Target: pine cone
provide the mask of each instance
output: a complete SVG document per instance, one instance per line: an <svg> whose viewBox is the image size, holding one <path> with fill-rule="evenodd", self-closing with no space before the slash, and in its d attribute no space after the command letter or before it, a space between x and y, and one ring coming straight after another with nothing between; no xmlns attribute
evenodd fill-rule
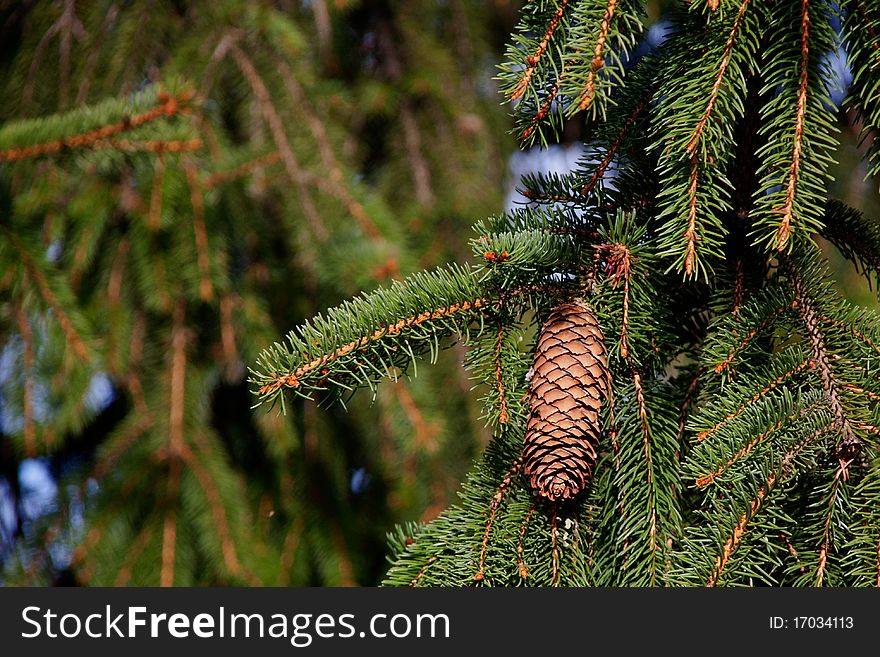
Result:
<svg viewBox="0 0 880 657"><path fill-rule="evenodd" d="M532 488L537 494L554 501L572 499L586 487L597 459L597 452L602 428L600 416L601 407L610 390L610 378L603 335L591 308L582 300L561 305L554 309L541 329L533 365L529 393L529 413L523 452L523 468Z"/></svg>

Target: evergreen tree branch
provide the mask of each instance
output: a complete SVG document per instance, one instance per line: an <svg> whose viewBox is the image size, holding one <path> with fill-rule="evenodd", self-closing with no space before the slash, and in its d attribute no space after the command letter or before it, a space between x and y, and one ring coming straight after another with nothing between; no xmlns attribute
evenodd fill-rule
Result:
<svg viewBox="0 0 880 657"><path fill-rule="evenodd" d="M281 162L281 153L277 149L270 152L248 160L238 165L231 169L218 171L213 172L206 177L203 183L206 189L211 189L245 177L252 174L257 171L267 168Z"/></svg>
<svg viewBox="0 0 880 657"><path fill-rule="evenodd" d="M0 130L0 162L10 162L53 154L67 150L86 148L105 147L105 142L114 135L132 130L150 122L191 112L190 102L194 96L191 90L183 89L172 95L164 91L146 91L126 101L111 100L88 108L81 108L70 113L45 119L24 120L8 124ZM32 143L42 138L47 140L40 143ZM64 136L49 137L60 133ZM28 145L14 145L23 142Z"/></svg>
<svg viewBox="0 0 880 657"><path fill-rule="evenodd" d="M169 587L174 585L177 532L177 510L182 464L181 459L184 443L184 424L185 382L187 364L186 347L187 339L185 321L185 304L182 300L175 303L172 320L170 370L169 374L170 386L169 410L168 475L162 538L161 569L159 579L160 586Z"/></svg>
<svg viewBox="0 0 880 657"><path fill-rule="evenodd" d="M59 302L58 297L51 287L45 274L41 270L30 251L12 230L7 225L0 226L8 242L18 254L27 276L27 280L34 284L44 302L52 311L56 320L66 336L73 352L83 364L89 364L91 360L90 350L76 328L71 318Z"/></svg>
<svg viewBox="0 0 880 657"><path fill-rule="evenodd" d="M716 75L703 112L685 147L685 153L690 154L697 148L702 138L711 115L715 108L722 85L731 60L733 46L738 37L740 29L743 23L743 19L750 0L743 0L739 10L731 28L718 65ZM716 2L714 9L718 7Z"/></svg>
<svg viewBox="0 0 880 657"><path fill-rule="evenodd" d="M490 300L480 288L474 272L467 269L452 268L430 275L416 275L405 283L396 282L386 290L379 290L331 311L326 319L319 317L289 336L290 348L277 344L260 358L263 373L254 372L252 381L258 385L258 393L263 401L275 399L284 387L304 395L329 383L342 388L349 388L348 380L361 385L372 385L372 381L387 375L388 366L412 362L415 357L412 340L418 340L417 349L429 348L435 354L437 341L455 327L466 326L491 306Z"/></svg>
<svg viewBox="0 0 880 657"><path fill-rule="evenodd" d="M183 166L189 188L198 267L200 276L199 289L200 300L207 303L213 299L214 292L210 274L210 263L208 237L205 219L205 206L201 182L195 164L190 161L184 161Z"/></svg>
<svg viewBox="0 0 880 657"><path fill-rule="evenodd" d="M246 581L251 586L257 586L261 583L254 574L244 567L239 558L236 550L223 501L216 485L215 480L204 466L200 457L189 446L184 443L181 447L180 455L182 460L195 475L205 495L211 509L213 519L221 544L224 563L230 574L237 579Z"/></svg>
<svg viewBox="0 0 880 657"><path fill-rule="evenodd" d="M770 474L766 482L758 488L755 496L734 527L732 533L723 547L721 553L716 559L714 567L706 583L706 587L713 587L717 585L720 577L732 555L739 545L748 527L749 523L759 511L764 500L776 483L777 477L775 472Z"/></svg>
<svg viewBox="0 0 880 657"><path fill-rule="evenodd" d="M514 478L520 473L522 466L522 461L517 460L502 480L492 497L485 529L481 543L480 553L477 572L473 577L475 581L482 581L485 577L485 562L492 526L499 508L503 501L506 493L509 489Z"/></svg>
<svg viewBox="0 0 880 657"><path fill-rule="evenodd" d="M549 48L553 35L560 23L568 5L568 0L560 0L555 12L550 19L542 37L535 51L526 57L526 66L519 79L508 94L508 98L512 101L517 99L523 95L528 88L538 65Z"/></svg>
<svg viewBox="0 0 880 657"><path fill-rule="evenodd" d="M798 90L790 170L786 187L784 204L779 211L782 215L777 231L775 248L779 251L785 250L790 234L794 211L794 202L797 184L799 176L803 146L805 118L809 85L809 33L810 29L809 0L801 0L802 17L801 22L801 55Z"/></svg>
<svg viewBox="0 0 880 657"><path fill-rule="evenodd" d="M315 237L322 242L329 238L329 232L320 216L304 178L302 167L291 146L278 111L272 100L271 94L264 80L251 60L238 44L238 35L228 34L222 38L215 51L215 57L219 60L229 54L238 67L242 75L248 83L258 102L260 109L272 135L290 179L298 187L300 207Z"/></svg>
<svg viewBox="0 0 880 657"><path fill-rule="evenodd" d="M132 543L131 547L122 565L118 571L116 578L114 582L114 586L119 587L127 586L131 579L133 569L134 565L143 553L150 541L154 536L156 527L151 523L145 525L139 532Z"/></svg>
<svg viewBox="0 0 880 657"><path fill-rule="evenodd" d="M880 283L880 225L860 212L837 201L831 200L826 207L821 235L828 240L849 260L853 263L859 273L863 275L871 282Z"/></svg>
<svg viewBox="0 0 880 657"><path fill-rule="evenodd" d="M811 360L809 357L802 360L792 367L779 374L766 385L752 395L735 410L728 414L719 422L710 428L700 431L697 436L697 439L702 442L720 430L733 420L738 417L753 404L757 402L779 386L797 375L809 367Z"/></svg>
<svg viewBox="0 0 880 657"><path fill-rule="evenodd" d="M833 151L836 145L834 118L829 109L822 57L834 48L833 35L827 15L828 9L820 4L811 4L809 0L801 0L799 15L778 14L777 23L781 32L770 36L771 44L767 53L768 64L765 91L782 87L779 93L771 97L760 113L763 124L760 133L768 141L757 152L762 161L759 173L760 185L755 195L756 219L753 230L757 243L764 243L775 251L787 251L791 244L791 235L798 231L805 239L813 232L821 228L821 212L827 197L827 184ZM782 143L791 144L788 156L778 145ZM797 71L796 79L789 74L793 68ZM797 48L793 48L797 34Z"/></svg>
<svg viewBox="0 0 880 657"><path fill-rule="evenodd" d="M22 343L23 371L23 409L22 413L23 425L24 452L28 456L32 457L36 455L37 450L33 408L34 362L33 339L30 322L20 302L15 304L15 314L20 336Z"/></svg>
<svg viewBox="0 0 880 657"><path fill-rule="evenodd" d="M579 110L586 110L593 102L596 92L596 74L605 64L604 59L606 44L617 4L617 0L609 0L601 19L589 71L581 94L578 100Z"/></svg>
<svg viewBox="0 0 880 657"><path fill-rule="evenodd" d="M812 351L811 365L818 370L835 419L842 433L844 446L848 448L860 445L861 441L853 431L849 418L843 407L837 381L821 327L820 319L815 310L813 301L805 289L803 278L796 266L790 259L785 259L785 267L786 275L793 291L797 309L801 316Z"/></svg>

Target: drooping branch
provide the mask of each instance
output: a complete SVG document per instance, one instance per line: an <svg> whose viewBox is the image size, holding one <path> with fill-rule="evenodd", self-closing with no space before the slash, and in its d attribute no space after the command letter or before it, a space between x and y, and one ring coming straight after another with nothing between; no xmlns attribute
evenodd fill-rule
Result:
<svg viewBox="0 0 880 657"><path fill-rule="evenodd" d="M485 560L488 548L493 522L506 494L510 488L514 477L518 475L522 467L522 460L517 460L507 473L498 486L493 496L490 504L489 513L482 538L478 569L477 573L472 577L476 581L482 581L485 577Z"/></svg>
<svg viewBox="0 0 880 657"><path fill-rule="evenodd" d="M802 319L812 351L812 364L818 371L835 420L842 433L843 445L847 448L853 448L861 445L861 440L856 436L847 413L843 407L838 383L831 363L831 359L821 327L821 320L815 310L813 301L805 288L802 275L790 259L786 259L784 263L786 275L794 293L796 307Z"/></svg>
<svg viewBox="0 0 880 657"><path fill-rule="evenodd" d="M51 309L75 355L85 364L90 363L90 354L85 342L74 327L70 317L60 305L46 278L34 261L32 256L19 239L5 224L2 228L6 238L18 253L28 274L28 278L33 281L47 306Z"/></svg>
<svg viewBox="0 0 880 657"><path fill-rule="evenodd" d="M613 17L618 0L609 0L601 21L590 67L579 102L579 108L584 111L591 105L595 97L595 81L598 71L604 67L605 63L604 58L606 43L608 38Z"/></svg>
<svg viewBox="0 0 880 657"><path fill-rule="evenodd" d="M777 473L771 473L766 482L758 490L755 496L734 527L732 533L722 548L722 552L716 559L714 567L706 583L707 588L716 586L722 573L732 555L739 545L751 519L758 513L764 500L777 481Z"/></svg>
<svg viewBox="0 0 880 657"><path fill-rule="evenodd" d="M22 344L23 358L23 410L22 414L24 446L25 454L32 457L36 455L36 433L34 421L33 394L34 356L32 331L30 322L20 303L15 303L15 310L16 319Z"/></svg>
<svg viewBox="0 0 880 657"><path fill-rule="evenodd" d="M197 256L197 261L200 277L199 292L202 302L210 302L213 297L213 287L210 274L210 263L208 237L205 219L205 207L202 186L195 164L187 160L183 165L190 193L195 241Z"/></svg>
<svg viewBox="0 0 880 657"><path fill-rule="evenodd" d="M801 53L799 81L794 130L791 160L783 206L777 210L782 216L779 223L776 235L776 249L781 252L787 246L791 231L791 225L794 218L794 206L804 144L804 131L809 84L809 39L810 25L809 0L801 0L802 19L801 24Z"/></svg>
<svg viewBox="0 0 880 657"><path fill-rule="evenodd" d="M510 100L515 100L522 96L528 87L538 65L548 49L554 33L559 25L568 6L568 0L561 0L554 15L549 22L545 32L534 53L530 54L526 59L526 66L522 75L510 94Z"/></svg>
<svg viewBox="0 0 880 657"><path fill-rule="evenodd" d="M729 66L733 47L741 27L746 10L750 0L743 0L736 18L732 26L719 63L717 73L703 112L689 139L685 149L685 154L691 154L697 147L702 137L715 106Z"/></svg>

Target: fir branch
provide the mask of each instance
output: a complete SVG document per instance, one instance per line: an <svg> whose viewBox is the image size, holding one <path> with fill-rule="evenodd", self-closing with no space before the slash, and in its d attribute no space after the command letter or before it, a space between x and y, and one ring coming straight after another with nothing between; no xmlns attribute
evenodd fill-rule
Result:
<svg viewBox="0 0 880 657"><path fill-rule="evenodd" d="M209 248L207 230L205 220L205 208L203 192L195 164L188 160L183 163L184 170L189 188L198 267L200 276L199 291L200 299L208 304L213 298L213 286L211 282Z"/></svg>
<svg viewBox="0 0 880 657"><path fill-rule="evenodd" d="M525 144L532 137L535 131L543 122L549 114L560 90L560 84L558 79L546 94L540 106L537 111L533 113L527 124L522 130L519 135L519 140Z"/></svg>
<svg viewBox="0 0 880 657"><path fill-rule="evenodd" d="M36 438L36 432L34 422L33 395L34 358L33 339L30 322L19 301L14 307L16 320L22 345L23 371L23 409L22 413L23 425L24 453L30 457L34 457L37 451Z"/></svg>
<svg viewBox="0 0 880 657"><path fill-rule="evenodd" d="M554 34L562 19L568 5L568 0L560 0L555 13L550 19L548 23L543 36L534 53L530 54L526 59L526 66L519 80L508 94L508 98L512 101L517 99L525 93L529 86L532 78L538 65L549 47Z"/></svg>
<svg viewBox="0 0 880 657"><path fill-rule="evenodd" d="M167 587L173 586L176 554L177 526L177 508L182 466L181 460L184 444L184 424L185 382L187 362L186 349L187 338L185 322L185 303L181 300L175 304L172 319L170 378L168 464L169 470L165 502L167 506L164 514L161 557L160 586Z"/></svg>
<svg viewBox="0 0 880 657"><path fill-rule="evenodd" d="M162 205L164 193L164 188L166 168L165 158L161 157L157 157L154 161L154 166L151 189L150 200L147 217L147 225L149 229L154 232L158 230L161 226L162 220Z"/></svg>
<svg viewBox="0 0 880 657"><path fill-rule="evenodd" d="M804 280L793 261L786 259L784 264L787 277L793 291L797 309L802 319L812 351L811 365L818 370L835 419L842 433L843 443L846 447L861 445L861 440L855 435L848 416L844 409L838 390L838 383L831 363L831 359L821 327L821 321L814 308L814 303L805 289Z"/></svg>
<svg viewBox="0 0 880 657"><path fill-rule="evenodd" d="M131 241L124 237L119 242L119 247L116 251L116 255L113 259L113 263L110 267L110 276L107 280L107 302L111 307L118 307L122 294L123 273L125 268L125 264L128 259L128 255L131 251Z"/></svg>
<svg viewBox="0 0 880 657"><path fill-rule="evenodd" d="M246 161L231 169L222 171L216 171L212 173L205 178L203 183L206 189L211 189L228 183L250 175L257 171L267 168L281 162L282 158L280 151L274 149L273 151Z"/></svg>
<svg viewBox="0 0 880 657"><path fill-rule="evenodd" d="M147 98L154 99L155 106L112 123L77 134L51 139L42 143L19 146L8 146L0 150L0 162L10 162L53 154L63 151L83 148L102 147L107 140L114 135L137 128L149 122L171 117L191 111L189 104L193 97L192 90L183 90L172 96L163 91L147 93L131 100L132 106L142 105ZM118 101L114 101L81 110L66 115L60 115L50 120L43 119L23 121L5 126L0 132L0 145L23 140L20 136L60 131L68 125L95 123L95 119L101 119L109 112L120 109Z"/></svg>
<svg viewBox="0 0 880 657"><path fill-rule="evenodd" d="M100 139L90 145L91 150L110 150L133 153L142 152L160 155L165 153L176 154L201 150L204 146L204 142L199 137L190 139L144 140L118 139Z"/></svg>
<svg viewBox="0 0 880 657"><path fill-rule="evenodd" d="M814 574L815 578L815 585L821 587L825 578L829 553L832 547L832 523L835 510L838 504L838 498L841 482L845 482L847 478L845 463L842 461L834 473L831 491L827 504L828 510L826 514L822 534L816 569Z"/></svg>
<svg viewBox="0 0 880 657"><path fill-rule="evenodd" d="M784 206L778 210L782 215L777 231L775 248L779 251L783 251L787 245L790 234L794 211L794 202L797 184L800 173L800 166L803 147L805 118L809 85L809 33L810 29L809 0L801 0L802 17L801 22L801 52L799 80L790 170L786 187Z"/></svg>
<svg viewBox="0 0 880 657"><path fill-rule="evenodd" d="M657 535L657 513L653 477L652 441L649 426L647 408L640 374L634 370L632 374L633 385L635 392L641 429L645 463L645 472L649 493L648 501L649 515L649 545L653 556L658 551Z"/></svg>
<svg viewBox="0 0 880 657"><path fill-rule="evenodd" d="M739 35L740 29L743 23L743 19L750 0L743 0L735 20L732 25L718 65L717 72L702 115L694 129L685 147L685 153L690 154L694 152L703 136L710 117L714 109L731 60L733 46ZM715 6L710 8L714 11L717 7L717 0L715 0Z"/></svg>
<svg viewBox="0 0 880 657"><path fill-rule="evenodd" d="M717 432L733 420L741 415L745 410L782 384L795 376L809 367L812 360L808 357L790 369L780 374L756 392L743 403L735 410L724 417L721 421L710 428L699 432L696 438L702 442Z"/></svg>
<svg viewBox="0 0 880 657"><path fill-rule="evenodd" d="M433 320L445 318L459 313L481 308L488 302L487 298L478 298L473 299L423 312L398 320L392 324L376 330L371 334L349 342L328 353L313 359L291 372L277 378L271 382L262 386L259 390L259 395L270 395L282 387L296 387L300 385L300 380L319 367L329 364L336 360L387 336L395 336L405 330Z"/></svg>
<svg viewBox="0 0 880 657"><path fill-rule="evenodd" d="M263 353L259 363L265 370L252 378L263 401L275 399L283 388L291 388L303 395L327 383L333 383L336 389L349 387L347 379L364 386L386 375L390 365L411 363L414 355L409 339L419 340L418 349L430 348L433 355L437 340L455 327L468 325L473 319L481 317L492 304L480 287L473 270L452 268L429 275L417 274L405 283L395 282L386 290L379 290L330 311L327 319L320 317L289 335L290 349L278 344Z"/></svg>
<svg viewBox="0 0 880 657"><path fill-rule="evenodd" d="M620 150L631 131L648 106L657 90L658 86L655 82L644 94L633 109L611 143L606 150L605 154L599 164L593 171L581 189L581 194L587 196L595 189L598 183L604 176L615 156Z"/></svg>
<svg viewBox="0 0 880 657"><path fill-rule="evenodd" d="M262 114L268 126L289 176L298 189L300 206L316 238L321 241L326 241L329 237L329 232L320 216L305 181L302 167L291 146L278 111L272 100L271 94L265 82L250 58L238 45L236 35L227 35L222 38L215 51L214 58L221 59L228 53L236 64L256 97Z"/></svg>
<svg viewBox="0 0 880 657"><path fill-rule="evenodd" d="M425 574L429 567L436 562L437 558L436 556L430 556L426 561L410 584L411 587L417 587L420 581Z"/></svg>
<svg viewBox="0 0 880 657"><path fill-rule="evenodd" d="M60 304L46 277L35 261L32 255L22 242L11 230L7 225L1 225L2 231L5 235L7 240L17 252L27 274L27 279L33 282L46 305L52 310L56 320L67 338L68 343L76 356L82 363L87 364L91 361L90 351L68 314Z"/></svg>
<svg viewBox="0 0 880 657"><path fill-rule="evenodd" d="M517 460L502 480L492 497L487 520L481 543L478 570L472 578L476 581L482 581L486 577L485 568L485 560L493 523L498 510L504 499L506 493L509 489L513 480L519 473L522 467L522 462Z"/></svg>
<svg viewBox="0 0 880 657"><path fill-rule="evenodd" d="M436 437L440 430L435 423L429 423L425 418L419 406L404 381L398 381L395 391L399 402L414 430L413 443L429 453L435 453L438 447ZM393 374L390 378L397 380L397 375Z"/></svg>
<svg viewBox="0 0 880 657"><path fill-rule="evenodd" d="M596 74L605 64L605 48L618 0L609 0L601 19L589 71L581 94L578 100L579 110L586 110L592 103L595 97L596 89Z"/></svg>
<svg viewBox="0 0 880 657"><path fill-rule="evenodd" d="M758 324L750 328L748 332L731 348L726 358L714 366L714 371L719 374L725 371L730 365L734 358L754 340L756 336L761 334L776 321L779 316L794 306L794 301L792 304L779 306L768 315L762 319ZM742 306L741 303L738 308Z"/></svg>
<svg viewBox="0 0 880 657"><path fill-rule="evenodd" d="M756 243L764 243L775 252L787 251L792 243L792 234L799 233L806 240L812 232L821 229L821 214L827 200L827 183L834 150L837 146L835 120L830 108L822 57L834 49L834 38L826 6L800 0L800 10L796 15L781 6L772 9L779 32L769 35L765 93L778 89L779 93L771 95L761 111L762 126L758 133L767 141L756 153L761 162L758 177L760 182L754 196L756 220L752 232ZM789 151L780 144L791 144Z"/></svg>
<svg viewBox="0 0 880 657"><path fill-rule="evenodd" d="M145 525L138 533L131 545L124 562L118 571L114 582L114 586L119 587L127 586L131 578L134 565L146 548L149 542L154 536L156 527L151 523Z"/></svg>
<svg viewBox="0 0 880 657"><path fill-rule="evenodd" d="M327 182L332 181L333 185L324 185L333 195L337 196L367 236L374 241L383 241L383 236L375 221L345 183L346 177L334 152L324 123L318 116L290 67L285 61L281 60L278 64L278 69L287 91L295 105L302 113L316 142L324 169L329 175L329 181L322 176L317 180ZM420 157L421 162L413 168L417 197L423 205L428 206L433 202L433 193L430 188L428 167ZM402 117L405 133L410 130L413 134L408 137L408 153L420 153L421 149L418 143L418 130L411 113L407 113L407 121ZM396 277L400 276L399 268L390 274Z"/></svg>
<svg viewBox="0 0 880 657"><path fill-rule="evenodd" d="M523 547L530 520L537 506L533 504L530 508L521 524L517 546L517 570L520 578L524 580L528 578L529 572L524 557L524 551Z"/></svg>
<svg viewBox="0 0 880 657"><path fill-rule="evenodd" d="M764 485L759 488L754 498L749 505L748 509L743 513L734 527L732 533L722 548L722 553L716 558L715 565L706 583L706 587L713 587L717 585L719 579L733 552L737 549L750 522L760 509L765 497L769 494L777 480L777 473L771 473Z"/></svg>
<svg viewBox="0 0 880 657"><path fill-rule="evenodd" d="M181 465L179 459L172 459L169 464L169 470L166 497L167 506L164 516L162 538L161 567L159 578L159 587L173 587L175 562L177 551L176 547L177 535L177 513L174 507L178 497L181 471Z"/></svg>
<svg viewBox="0 0 880 657"><path fill-rule="evenodd" d="M202 459L185 443L181 447L180 458L195 475L208 501L221 544L221 551L225 566L231 575L237 579L246 580L251 587L261 584L254 574L244 567L240 560L232 537L232 533L223 501L214 479L203 464Z"/></svg>
<svg viewBox="0 0 880 657"><path fill-rule="evenodd" d="M493 358L494 358L494 374L499 406L498 421L501 424L506 424L508 420L507 400L505 395L504 386L502 364L502 347L504 340L504 325L499 321L497 337Z"/></svg>

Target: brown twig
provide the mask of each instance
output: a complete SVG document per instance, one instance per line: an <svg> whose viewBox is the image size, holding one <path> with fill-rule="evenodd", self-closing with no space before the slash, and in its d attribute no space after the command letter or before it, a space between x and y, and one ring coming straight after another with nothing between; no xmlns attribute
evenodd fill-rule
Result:
<svg viewBox="0 0 880 657"><path fill-rule="evenodd" d="M126 558L119 570L114 585L116 587L122 587L127 585L131 578L133 567L137 560L143 552L153 535L156 527L152 524L147 524L142 528L133 542L127 551Z"/></svg>
<svg viewBox="0 0 880 657"><path fill-rule="evenodd" d="M519 537L517 545L517 561L518 573L522 579L526 579L529 573L524 558L524 541L530 520L536 508L537 507L533 504L527 513L524 519L519 532Z"/></svg>
<svg viewBox="0 0 880 657"><path fill-rule="evenodd" d="M416 576L410 583L410 587L416 587L419 583L425 573L432 564L436 562L437 558L436 556L431 556L420 569Z"/></svg>
<svg viewBox="0 0 880 657"><path fill-rule="evenodd" d="M688 199L688 225L684 236L686 241L685 268L685 274L690 275L694 272L696 265L696 247L699 239L696 233L698 206L697 196L699 173L699 161L698 154L695 152L690 161L690 177L687 191Z"/></svg>
<svg viewBox="0 0 880 657"><path fill-rule="evenodd" d="M528 139L539 125L547 116L560 89L561 83L559 78L548 92L538 111L533 115L525 129L521 133L519 138L521 142Z"/></svg>
<svg viewBox="0 0 880 657"><path fill-rule="evenodd" d="M722 87L724 77L729 65L733 46L742 23L748 4L750 0L743 0L736 18L732 26L724 48L712 88L709 94L703 113L690 138L685 149L685 154L691 154L697 147L702 137L709 119L717 101L718 95ZM711 7L712 0L710 0L710 8L716 9L718 0L715 0L715 7Z"/></svg>
<svg viewBox="0 0 880 657"><path fill-rule="evenodd" d="M220 185L242 178L255 172L281 162L281 154L277 149L266 154L247 161L230 170L214 172L206 177L203 182L205 189L211 189Z"/></svg>
<svg viewBox="0 0 880 657"><path fill-rule="evenodd" d="M498 423L502 424L506 424L508 420L507 400L504 388L502 362L501 355L504 337L504 325L499 321L496 343L493 356L495 380L499 401Z"/></svg>
<svg viewBox="0 0 880 657"><path fill-rule="evenodd" d="M526 58L526 67L522 75L518 81L510 95L510 100L515 100L521 96L528 87L532 78L541 59L549 48L549 45L554 33L562 19L568 4L568 0L561 0L554 15L548 24L546 31L535 52ZM611 0L612 3L617 0Z"/></svg>
<svg viewBox="0 0 880 657"><path fill-rule="evenodd" d="M812 364L817 368L834 417L843 434L843 445L847 447L859 446L862 441L856 436L840 399L836 377L831 364L831 359L821 327L821 320L815 311L812 300L805 289L801 275L792 261L786 259L784 265L788 279L794 293L795 303L804 324L812 351Z"/></svg>
<svg viewBox="0 0 880 657"><path fill-rule="evenodd" d="M292 372L276 376L275 380L261 387L258 392L261 396L273 393L284 387L296 387L300 385L300 379L314 370L364 347L381 338L398 334L405 329L420 325L426 321L447 317L457 313L480 308L489 303L487 298L478 297L474 299L453 304L430 311L426 311L400 320L390 325L376 330L371 334L350 342L301 366Z"/></svg>
<svg viewBox="0 0 880 657"><path fill-rule="evenodd" d="M15 303L15 313L22 345L23 355L23 428L24 450L27 456L32 457L36 455L36 432L33 411L33 384L32 380L34 363L34 357L31 326L27 316L22 307L21 303Z"/></svg>
<svg viewBox="0 0 880 657"><path fill-rule="evenodd" d="M789 536L782 532L779 533L779 538L784 542L789 553L792 556L799 567L799 570L802 574L805 573L805 568L794 545L792 543Z"/></svg>
<svg viewBox="0 0 880 657"><path fill-rule="evenodd" d="M745 336L738 344L731 347L729 354L724 360L714 366L715 373L720 373L727 369L737 354L741 352L749 343L769 325L773 323L780 314L793 307L792 304L787 304L776 309Z"/></svg>
<svg viewBox="0 0 880 657"><path fill-rule="evenodd" d="M636 107L629 117L615 140L608 149L600 165L595 169L590 178L581 190L582 195L587 195L598 183L604 174L614 157L621 147L626 136L644 109L650 101L658 86L655 84L648 91L645 96Z"/></svg>
<svg viewBox="0 0 880 657"><path fill-rule="evenodd" d="M777 478L775 473L771 473L766 483L759 488L748 509L744 512L735 526L731 535L723 547L722 552L716 559L714 567L706 584L707 587L713 587L718 583L719 579L731 556L738 546L750 521L759 510L764 499L776 482Z"/></svg>
<svg viewBox="0 0 880 657"><path fill-rule="evenodd" d="M33 260L30 254L15 234L7 226L1 226L9 241L18 253L30 279L33 281L45 303L52 311L66 337L67 341L77 358L86 365L90 362L90 355L85 343L76 330L67 314L58 302L57 298L51 289L45 277Z"/></svg>
<svg viewBox="0 0 880 657"><path fill-rule="evenodd" d="M581 110L587 109L592 103L595 97L595 81L597 73L604 65L604 52L616 6L618 0L609 0L599 27L596 45L595 46L589 72L587 76L584 89L579 99L579 106Z"/></svg>
<svg viewBox="0 0 880 657"><path fill-rule="evenodd" d="M794 206L797 183L799 177L804 138L804 129L808 95L809 67L809 30L810 26L809 7L809 0L801 0L802 15L801 26L801 54L799 86L791 162L783 207L775 210L782 214L776 235L776 248L780 251L785 250L791 231L791 225L794 218Z"/></svg>
<svg viewBox="0 0 880 657"><path fill-rule="evenodd" d="M0 151L0 162L8 162L57 153L63 150L92 147L96 143L122 132L130 130L157 119L175 116L188 111L187 103L192 97L192 92L184 91L175 96L169 96L163 92L158 93L156 106L139 114L125 118L115 123L80 134L24 147L15 147Z"/></svg>
<svg viewBox="0 0 880 657"><path fill-rule="evenodd" d="M185 442L181 446L180 456L196 477L205 495L209 505L220 542L223 559L227 569L234 577L245 580L252 586L260 585L260 581L248 569L244 568L239 560L228 519L221 495L214 480L200 459ZM195 434L196 441L204 440L203 436ZM205 450L200 447L200 452Z"/></svg>
<svg viewBox="0 0 880 657"><path fill-rule="evenodd" d="M518 460L513 465L502 480L495 492L492 498L489 510L489 514L482 539L478 570L474 577L474 581L482 581L485 577L485 558L487 553L490 535L493 523L498 510L505 496L511 485L513 479L519 472L522 466L522 462Z"/></svg>
<svg viewBox="0 0 880 657"><path fill-rule="evenodd" d="M711 428L700 432L697 437L699 441L703 441L727 424L728 422L737 417L750 405L760 399L786 380L794 376L799 373L810 365L812 359L808 358L790 370L785 372L749 399L735 411L729 414L720 422Z"/></svg>
<svg viewBox="0 0 880 657"><path fill-rule="evenodd" d="M172 315L172 325L170 371L169 436L168 450L169 470L166 499L167 506L163 526L163 534L161 558L160 586L171 587L174 582L177 530L177 509L181 472L181 456L184 446L184 422L186 371L187 361L186 353L187 331L185 324L185 302L181 300L176 303Z"/></svg>
<svg viewBox="0 0 880 657"><path fill-rule="evenodd" d="M250 86L279 151L288 174L298 189L300 205L313 233L318 240L325 241L329 238L329 233L319 214L303 177L303 170L290 144L280 115L273 102L268 88L252 61L237 44L237 36L227 35L222 39L215 52L215 57L221 52L228 52Z"/></svg>
<svg viewBox="0 0 880 657"><path fill-rule="evenodd" d="M210 272L209 244L205 216L204 198L200 181L195 164L189 160L183 164L190 192L191 205L193 213L193 225L197 255L197 262L200 275L200 282L199 289L200 297L203 302L210 302L213 297L213 286L211 281Z"/></svg>

